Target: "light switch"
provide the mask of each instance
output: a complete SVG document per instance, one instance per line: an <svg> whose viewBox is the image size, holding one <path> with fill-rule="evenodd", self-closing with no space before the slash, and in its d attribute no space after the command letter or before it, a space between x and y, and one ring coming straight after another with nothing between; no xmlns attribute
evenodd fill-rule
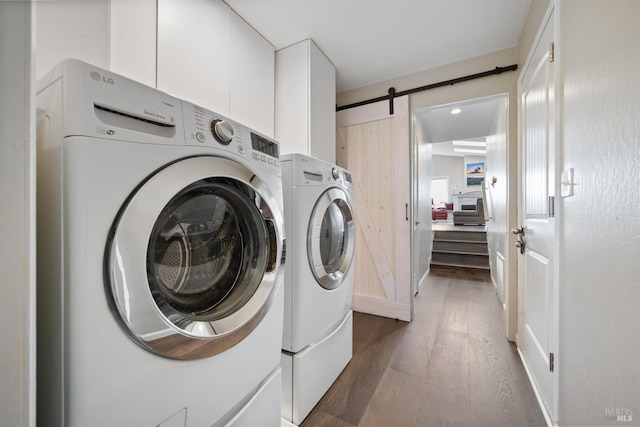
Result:
<svg viewBox="0 0 640 427"><path fill-rule="evenodd" d="M574 195L574 168L570 168L563 171L561 175L561 197L569 197Z"/></svg>

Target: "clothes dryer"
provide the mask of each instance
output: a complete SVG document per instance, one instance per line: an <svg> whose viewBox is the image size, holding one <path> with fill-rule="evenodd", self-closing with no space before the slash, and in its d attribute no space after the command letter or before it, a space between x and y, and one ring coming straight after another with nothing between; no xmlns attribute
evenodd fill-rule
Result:
<svg viewBox="0 0 640 427"><path fill-rule="evenodd" d="M284 419L297 425L301 423L342 371L352 357L352 334L353 258L355 229L352 203L353 185L349 171L330 163L300 154L289 154L282 157L283 186L285 209L285 227L287 231L287 265L285 269L285 315L281 364L283 371L282 394L282 415Z"/></svg>
<svg viewBox="0 0 640 427"><path fill-rule="evenodd" d="M38 424L44 426L223 426L280 425L280 349L283 309L283 229L281 176L277 143L229 119L113 73L75 60L66 60L39 81L37 97L37 250L37 360Z"/></svg>

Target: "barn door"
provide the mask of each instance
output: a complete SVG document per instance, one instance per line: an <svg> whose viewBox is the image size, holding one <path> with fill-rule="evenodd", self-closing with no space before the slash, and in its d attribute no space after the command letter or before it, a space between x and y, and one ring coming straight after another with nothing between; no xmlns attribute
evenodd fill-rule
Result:
<svg viewBox="0 0 640 427"><path fill-rule="evenodd" d="M389 102L386 101L337 112L337 164L353 172L355 202L356 236L353 309L360 312L411 321L411 273L410 265L411 255L410 232L410 153L408 97L395 98L393 115L389 115Z"/></svg>
<svg viewBox="0 0 640 427"><path fill-rule="evenodd" d="M548 13L537 42L520 78L519 89L522 128L520 142L521 168L520 172L521 192L519 203L519 227L513 231L518 237L520 252L518 259L519 311L518 344L526 364L548 412L556 420L555 391L557 379L555 357L557 350L557 294L555 274L556 254L555 188L556 130L555 124L556 106L554 91L555 82L553 38L554 34L553 13Z"/></svg>

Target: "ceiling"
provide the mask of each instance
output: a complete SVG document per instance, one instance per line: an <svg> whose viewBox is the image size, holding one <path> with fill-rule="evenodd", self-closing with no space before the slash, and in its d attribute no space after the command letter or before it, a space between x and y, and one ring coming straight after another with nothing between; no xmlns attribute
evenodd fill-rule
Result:
<svg viewBox="0 0 640 427"><path fill-rule="evenodd" d="M500 103L506 102L506 94L438 107L430 108L414 112L416 120L422 127L424 140L434 143L432 153L436 155L441 155L462 157L466 155L477 155L468 153L461 153L453 151L454 147L451 141L484 141L487 136L491 135L494 121ZM459 107L460 111L457 115L450 112L455 108ZM481 147L467 147L475 150ZM458 148L467 148L460 145Z"/></svg>
<svg viewBox="0 0 640 427"><path fill-rule="evenodd" d="M531 0L223 0L278 50L306 39L311 38L336 67L336 90L341 92L516 46L522 31ZM450 113L450 106L440 111L432 110L415 114L432 141L437 142L488 136L495 112L496 100L467 103L462 113L454 117ZM465 154L453 153L450 141L434 145L434 154L458 156Z"/></svg>
<svg viewBox="0 0 640 427"><path fill-rule="evenodd" d="M311 38L332 62L336 68L337 92L341 92L512 47L516 46L524 25L531 0L224 0L228 5L261 34L278 50L306 39Z"/></svg>

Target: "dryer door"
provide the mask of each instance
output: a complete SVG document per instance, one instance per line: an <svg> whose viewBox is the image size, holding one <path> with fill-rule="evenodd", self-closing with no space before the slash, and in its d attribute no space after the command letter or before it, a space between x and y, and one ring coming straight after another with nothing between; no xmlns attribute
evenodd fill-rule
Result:
<svg viewBox="0 0 640 427"><path fill-rule="evenodd" d="M327 190L318 198L311 215L308 231L307 251L310 267L317 282L324 288L330 290L338 288L342 282L344 276L350 267L353 256L355 231L352 211L350 205L350 201L344 190L335 187Z"/></svg>
<svg viewBox="0 0 640 427"><path fill-rule="evenodd" d="M105 256L105 272L108 296L117 318L133 339L145 348L161 355L179 359L194 359L212 356L226 350L242 340L258 325L271 306L277 287L283 247L283 224L278 202L267 186L252 171L233 161L215 157L193 157L173 163L153 175L136 190L122 208L114 223Z"/></svg>

